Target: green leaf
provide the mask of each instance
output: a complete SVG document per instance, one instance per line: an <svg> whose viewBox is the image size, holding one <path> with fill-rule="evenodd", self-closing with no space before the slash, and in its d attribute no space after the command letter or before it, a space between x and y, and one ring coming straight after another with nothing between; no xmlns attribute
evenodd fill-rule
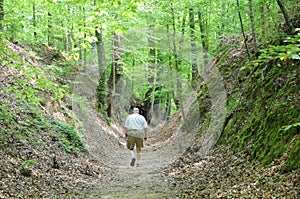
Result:
<svg viewBox="0 0 300 199"><path fill-rule="evenodd" d="M296 60L300 60L300 56L297 54L293 54L292 53L291 58Z"/></svg>

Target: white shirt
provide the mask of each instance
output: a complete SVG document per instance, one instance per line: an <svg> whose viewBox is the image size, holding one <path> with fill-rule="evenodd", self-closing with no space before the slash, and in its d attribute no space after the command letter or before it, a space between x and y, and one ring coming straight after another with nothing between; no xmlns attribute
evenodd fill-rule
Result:
<svg viewBox="0 0 300 199"><path fill-rule="evenodd" d="M135 137L139 137L143 138L144 134L143 128L147 128L147 123L145 119L142 115L138 114L132 114L128 116L127 117L125 121L125 125L124 126L129 130L128 133L130 135ZM135 131L129 131L131 130L137 130Z"/></svg>

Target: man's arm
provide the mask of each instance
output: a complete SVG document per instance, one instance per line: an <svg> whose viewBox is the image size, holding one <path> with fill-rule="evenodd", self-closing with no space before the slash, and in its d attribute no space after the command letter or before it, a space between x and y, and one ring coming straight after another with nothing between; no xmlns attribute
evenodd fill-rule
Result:
<svg viewBox="0 0 300 199"><path fill-rule="evenodd" d="M124 127L125 139L127 139L128 133L128 128L126 127Z"/></svg>
<svg viewBox="0 0 300 199"><path fill-rule="evenodd" d="M147 138L147 128L144 128L144 139L146 142Z"/></svg>

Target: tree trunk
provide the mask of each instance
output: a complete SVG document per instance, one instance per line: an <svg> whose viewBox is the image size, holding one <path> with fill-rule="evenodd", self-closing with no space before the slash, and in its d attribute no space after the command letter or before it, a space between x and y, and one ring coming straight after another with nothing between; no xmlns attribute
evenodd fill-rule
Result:
<svg viewBox="0 0 300 199"><path fill-rule="evenodd" d="M3 33L4 28L3 27L4 13L4 0L0 0L0 31L2 31Z"/></svg>
<svg viewBox="0 0 300 199"><path fill-rule="evenodd" d="M156 80L155 78L155 74L156 68L155 70L156 53L155 44L153 40L153 36L150 32L149 38L148 36L149 54L148 75L148 83L151 84L152 84L153 89L151 93L148 94L150 94L149 99L150 101L148 102L150 106L149 114L149 118L150 120L153 113L154 100L155 90L155 84ZM150 25L149 27L151 33L152 32L151 29L154 28L154 25Z"/></svg>
<svg viewBox="0 0 300 199"><path fill-rule="evenodd" d="M176 97L173 93L174 102L177 110L179 110L180 107L181 109L183 105L182 98L182 86L181 77L182 79L180 72L179 74L180 68L178 67L182 64L182 60L180 57L182 56L178 55L180 56L177 56L178 61L178 65L176 68L177 73L176 89L177 95ZM186 22L187 12L184 12L184 14L182 18L181 29L181 38L179 42L178 52L180 52L182 51L181 46L183 45L185 34L185 30Z"/></svg>
<svg viewBox="0 0 300 199"><path fill-rule="evenodd" d="M150 32L150 34L148 38L149 52L149 61L150 59L148 66L148 71L150 71L150 74L148 74L148 81L149 83L153 83L154 81L154 75L153 73L155 62L156 51L154 45L155 45L153 39L153 34L152 36ZM153 27L154 29L154 25L150 25L149 27L151 33L151 30Z"/></svg>
<svg viewBox="0 0 300 199"><path fill-rule="evenodd" d="M102 35L102 31L103 30L99 29L95 31L95 35L97 39L96 45L97 49L98 64L99 70L99 80L97 88L97 92L98 108L104 110L105 110L105 108L107 97L106 99L107 95L106 75L105 70L106 72L106 58L104 48L104 44Z"/></svg>
<svg viewBox="0 0 300 199"><path fill-rule="evenodd" d="M112 118L113 108L113 102L118 102L120 105L120 100L121 100L120 96L123 88L122 78L122 74L123 70L121 62L121 36L115 33L113 35L113 40L112 44L113 46L112 65L110 77L108 81L108 90L107 109L107 113L108 117ZM115 112L120 113L117 109Z"/></svg>
<svg viewBox="0 0 300 199"><path fill-rule="evenodd" d="M33 2L33 26L36 30L36 4L35 0ZM36 42L37 40L37 33L35 30L33 34L34 34L34 38Z"/></svg>
<svg viewBox="0 0 300 199"><path fill-rule="evenodd" d="M244 44L248 55L249 61L251 58L251 57L247 43L246 35L245 34L244 30L243 23L240 11L240 7L239 0L235 1L237 2L237 6L238 14L240 22L242 32L244 40Z"/></svg>
<svg viewBox="0 0 300 199"><path fill-rule="evenodd" d="M252 0L248 0L249 2L249 12L250 16L251 28L251 33L253 38L251 39L253 39L254 55L256 56L258 50L257 47L257 40L256 29L254 21L254 17L253 2Z"/></svg>
<svg viewBox="0 0 300 199"><path fill-rule="evenodd" d="M180 107L181 101L180 102L181 97L182 87L180 79L179 68L180 61L178 57L178 55L176 43L176 32L175 15L173 5L173 0L171 6L172 19L173 37L173 51L175 62L175 67L177 76L176 77L176 82L177 96L178 100L174 99L174 100L176 107L177 111ZM170 68L173 65L170 60ZM170 59L171 60L171 56Z"/></svg>
<svg viewBox="0 0 300 199"><path fill-rule="evenodd" d="M87 61L86 52L87 52L86 48L81 47L81 46L79 43L80 49L81 59L83 62L84 69L86 67ZM83 43L85 42L87 35L86 31L85 33L84 31L84 38L79 42ZM83 32L86 28L86 21L85 19L83 23L84 28ZM83 13L87 13L86 12L85 8L83 5L82 8ZM86 18L85 14L84 14L84 18Z"/></svg>
<svg viewBox="0 0 300 199"><path fill-rule="evenodd" d="M180 107L182 114L183 119L185 120L185 115L183 107L182 87L181 78L179 72L179 63L181 63L181 60L179 61L180 58L179 58L177 50L176 41L176 30L175 15L173 5L173 1L171 7L172 15L172 19L173 37L173 52L175 61L175 65L177 77L176 83L177 81L176 89L177 87L177 95L179 99L176 104L177 109ZM185 23L185 19L183 19L183 23ZM183 33L184 35L184 31L183 29ZM182 28L184 28L183 26ZM178 103L179 101L179 105Z"/></svg>
<svg viewBox="0 0 300 199"><path fill-rule="evenodd" d="M71 30L67 30L67 43L68 53L71 54L72 52L72 44L73 46L72 42L72 38L71 33L72 35L72 28Z"/></svg>
<svg viewBox="0 0 300 199"><path fill-rule="evenodd" d="M265 9L265 5L263 4L261 5L260 6L260 19L261 33L261 37L264 38L266 37L267 28L266 23L265 16L266 18Z"/></svg>
<svg viewBox="0 0 300 199"><path fill-rule="evenodd" d="M122 60L122 50L121 52L122 44L122 40L121 35L117 34L115 34L114 45L114 56L113 60L114 60L113 64L115 69L115 82L114 80L115 95L113 99L115 101L113 101L116 109L115 112L119 122L120 120L121 122L121 115L120 115L122 108L121 110L122 104L121 97L123 89L123 66L121 62Z"/></svg>
<svg viewBox="0 0 300 199"><path fill-rule="evenodd" d="M288 29L288 33L292 33L294 28L292 23L289 17L288 13L284 4L282 0L276 0L284 16L286 24Z"/></svg>
<svg viewBox="0 0 300 199"><path fill-rule="evenodd" d="M167 118L168 120L171 112L171 104L172 106L171 99L171 95L169 91L167 94L166 107L166 111L164 119L166 122Z"/></svg>
<svg viewBox="0 0 300 199"><path fill-rule="evenodd" d="M202 14L199 9L198 13L199 27L200 27L201 39L203 53L204 67L208 64L208 50L209 48L208 39L204 25L204 21L202 15Z"/></svg>
<svg viewBox="0 0 300 199"><path fill-rule="evenodd" d="M47 16L48 14L47 24L48 22L47 29L47 41L49 47L52 43L51 42L52 27L52 22L51 17L52 19L52 15L48 10Z"/></svg>
<svg viewBox="0 0 300 199"><path fill-rule="evenodd" d="M196 89L197 83L196 81L199 75L198 72L198 67L196 53L197 53L196 50L197 47L195 35L195 19L194 10L195 9L191 8L189 10L189 16L190 34L191 47L192 57L192 78L191 83L192 81L192 87Z"/></svg>

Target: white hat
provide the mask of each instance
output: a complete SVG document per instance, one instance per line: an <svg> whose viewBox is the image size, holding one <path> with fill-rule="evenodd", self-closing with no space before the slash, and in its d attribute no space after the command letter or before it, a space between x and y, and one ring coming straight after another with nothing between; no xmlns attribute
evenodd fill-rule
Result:
<svg viewBox="0 0 300 199"><path fill-rule="evenodd" d="M135 107L134 106L133 111L139 111L139 109Z"/></svg>

